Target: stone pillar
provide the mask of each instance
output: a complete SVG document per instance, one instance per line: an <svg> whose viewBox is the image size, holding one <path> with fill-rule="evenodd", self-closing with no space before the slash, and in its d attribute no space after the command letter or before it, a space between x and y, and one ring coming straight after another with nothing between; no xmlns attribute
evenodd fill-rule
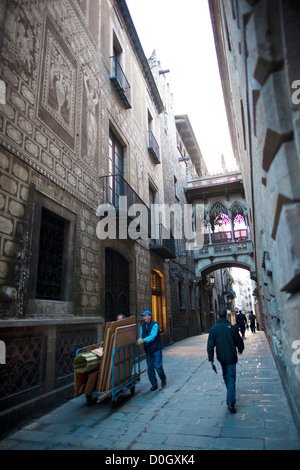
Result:
<svg viewBox="0 0 300 470"><path fill-rule="evenodd" d="M229 219L230 217L231 226L231 230L232 242L236 241L235 240L234 235L234 219L231 212L232 211L228 211Z"/></svg>
<svg viewBox="0 0 300 470"><path fill-rule="evenodd" d="M248 219L246 213L244 215L245 224L247 229L247 240L250 240L250 234L249 230Z"/></svg>
<svg viewBox="0 0 300 470"><path fill-rule="evenodd" d="M209 245L213 244L212 243L211 235L211 231L209 218L209 214L208 212L206 213L207 219L208 229L209 241Z"/></svg>

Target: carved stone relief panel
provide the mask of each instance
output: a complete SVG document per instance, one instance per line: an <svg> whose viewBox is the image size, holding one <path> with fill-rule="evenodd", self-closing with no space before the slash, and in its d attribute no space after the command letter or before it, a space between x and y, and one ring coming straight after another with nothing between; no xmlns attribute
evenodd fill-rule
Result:
<svg viewBox="0 0 300 470"><path fill-rule="evenodd" d="M100 4L99 0L73 0L74 8L77 6L80 19L86 24L87 28L86 28L89 35L95 42L97 45L99 42L99 35L100 31L99 22L100 8Z"/></svg>
<svg viewBox="0 0 300 470"><path fill-rule="evenodd" d="M40 93L38 107L38 117L49 127L73 150L75 146L75 119L76 105L75 96L77 81L77 62L73 55L61 39L55 27L49 17L46 17L44 40L44 55L41 69L40 86Z"/></svg>
<svg viewBox="0 0 300 470"><path fill-rule="evenodd" d="M0 143L9 151L13 153L61 187L91 206L96 198L100 140L99 110L101 109L99 83L103 83L99 58L96 52L96 38L100 39L98 30L91 26L91 14L94 23L98 25L100 16L100 6L98 1L56 0L39 1L21 0L10 0L7 13L0 68L0 79L6 83L6 104L0 107Z"/></svg>
<svg viewBox="0 0 300 470"><path fill-rule="evenodd" d="M7 12L5 27L5 31L4 42L2 52L2 60L9 63L12 71L22 75L22 78L28 81L30 76L33 74L36 68L35 53L38 40L38 26L33 15L30 14L28 10L28 1L26 0L15 5L15 2L10 2Z"/></svg>
<svg viewBox="0 0 300 470"><path fill-rule="evenodd" d="M99 133L99 104L98 85L96 80L93 76L93 72L86 65L84 68L83 79L84 85L82 107L82 122L81 145L81 155L84 160L97 171L98 170L97 166L99 151L99 141L98 137Z"/></svg>

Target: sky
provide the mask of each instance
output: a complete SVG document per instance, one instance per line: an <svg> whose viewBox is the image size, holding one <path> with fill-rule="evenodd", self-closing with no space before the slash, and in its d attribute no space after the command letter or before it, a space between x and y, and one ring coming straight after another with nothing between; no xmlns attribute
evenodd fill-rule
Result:
<svg viewBox="0 0 300 470"><path fill-rule="evenodd" d="M208 4L208 0L126 0L132 18L146 57L149 58L154 50L162 68L171 70L166 76L173 96L175 114L188 114L190 121L209 171L214 172L221 168L221 155L224 155L228 170L235 165L229 134L227 118L224 103Z"/></svg>

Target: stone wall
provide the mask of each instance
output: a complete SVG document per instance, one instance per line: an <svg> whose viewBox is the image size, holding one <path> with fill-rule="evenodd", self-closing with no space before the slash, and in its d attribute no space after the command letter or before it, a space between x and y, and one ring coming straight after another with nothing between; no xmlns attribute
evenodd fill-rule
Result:
<svg viewBox="0 0 300 470"><path fill-rule="evenodd" d="M125 2L121 0L85 1L61 0L14 0L8 2L0 66L0 78L6 86L5 104L0 104L0 327L7 346L7 364L1 371L1 382L6 384L0 399L0 415L5 430L29 416L36 415L72 396L73 382L72 365L76 349L102 340L106 315L110 305L107 299L107 253L114 253L126 266L125 280L128 284L128 314L135 315L140 324L139 313L151 307L151 271L156 270L162 277L165 324L163 339L165 343L201 332L193 257L177 251L177 260L169 262L151 251L147 240L99 239L96 230L100 217L96 214L100 204L108 201L103 182L108 180L111 153L110 138L112 132L122 150L124 182L136 199L150 206L150 187L157 192L157 204L185 203L186 164L179 161L175 123L168 87L155 82L137 36ZM60 293L57 298L36 295L40 268L52 263L51 253L44 265L39 262L42 227L47 216L52 230L60 225L60 243L62 247ZM112 56L118 51L123 71L130 85L130 105L126 109L113 85ZM148 136L149 126L160 147L162 163L157 163L150 154ZM179 306L178 279L182 279L182 302ZM178 194L174 194L174 175L178 182ZM44 237L45 245L50 247L50 238ZM169 114L162 114L166 106Z"/></svg>
<svg viewBox="0 0 300 470"><path fill-rule="evenodd" d="M300 414L300 383L299 366L292 361L293 345L300 335L299 314L299 273L299 178L300 174L299 157L299 122L300 110L297 87L300 76L300 68L295 46L299 41L299 3L294 1L274 1L262 0L258 2L241 1L237 2L210 2L218 55L234 150L238 156L242 171L256 256L256 276L260 308L266 332L298 423ZM225 40L221 37L222 29Z"/></svg>
<svg viewBox="0 0 300 470"><path fill-rule="evenodd" d="M187 202L185 190L189 176L196 172L191 159L182 160L183 155L179 149L179 140L183 150L184 146L182 138L177 130L173 107L173 99L167 75L158 73L163 67L153 53L150 63L165 105L165 112L161 119L161 148L163 156L162 163L162 169L164 177L164 202L168 207L177 206L181 207L182 218L177 220L176 212L171 213L170 221L173 235L176 236L176 223L182 224ZM195 274L193 252L186 249L186 240L184 232L184 226L182 226L182 233L181 244L175 239L176 258L168 260L166 269L168 273L170 300L168 307L168 317L171 323L172 340L176 341L202 332L200 321L200 301L198 285ZM188 152L185 148L185 156ZM205 165L202 159L201 164Z"/></svg>
<svg viewBox="0 0 300 470"><path fill-rule="evenodd" d="M102 340L105 311L105 248L111 244L100 241L96 235L96 228L99 221L96 211L102 197L100 178L109 174L109 131L113 131L121 142L124 153L124 176L133 190L148 204L148 174L152 175L163 196L161 168L153 163L148 153L147 124L147 111L151 112L155 132L159 135L159 113L152 94L148 92L149 76L143 68L143 57L130 38L123 16L112 2L40 1L8 2L0 69L0 78L6 85L5 104L0 105L0 232L0 307L1 335L7 343L7 364L1 370L1 382L6 384L0 399L2 421L6 429L32 413L36 403L35 414L73 395L72 363L77 348ZM41 216L43 208L64 221L64 274L62 299L58 301L35 298ZM128 257L130 278L130 313L135 315L151 305L150 274L150 257L147 245L129 240L121 242L113 241L114 248ZM124 70L132 88L132 110L125 110L111 84L113 43L116 36L125 51ZM24 370L28 371L28 377L21 376ZM28 348L35 352L28 356Z"/></svg>

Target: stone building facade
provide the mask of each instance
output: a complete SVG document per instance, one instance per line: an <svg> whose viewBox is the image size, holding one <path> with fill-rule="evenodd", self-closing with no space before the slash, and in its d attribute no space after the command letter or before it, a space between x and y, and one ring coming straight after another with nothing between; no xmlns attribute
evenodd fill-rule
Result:
<svg viewBox="0 0 300 470"><path fill-rule="evenodd" d="M104 322L115 319L116 314L135 315L139 324L142 310L152 308L160 324L165 344L202 330L200 320L192 255L185 256L178 243L161 237L162 222L152 238L140 237L136 214L130 215L128 209L137 203L152 225L151 204L185 203L184 186L189 171L201 171L202 157L194 135L192 141L197 150L192 154L176 119L173 115L164 76L157 71L157 77L145 56L124 0L83 1L73 0L21 1L8 1L0 23L5 25L1 52L0 79L5 86L5 99L0 105L0 316L1 339L6 346L6 365L1 367L0 416L2 433L22 419L46 410L73 394L73 358L77 348L102 341ZM191 153L190 161L180 160L177 135L182 140L185 153ZM104 236L111 220L116 221L115 237ZM182 291L178 291L178 279L182 282ZM178 306L179 297L186 300ZM184 120L192 131L186 116ZM174 231L174 218L170 227Z"/></svg>
<svg viewBox="0 0 300 470"><path fill-rule="evenodd" d="M189 249L189 245L184 228L184 220L187 210L188 201L186 195L188 181L193 178L198 178L207 174L207 168L190 121L187 115L175 115L173 109L173 96L167 78L167 72L157 60L155 50L149 60L150 65L165 106L161 119L161 148L163 156L162 167L164 182L164 202L168 208L174 208L170 213L170 222L172 233L174 237L174 250L176 256L166 259L168 267L168 280L170 300L170 328L172 341L177 341L193 334L198 334L204 331L208 331L205 318L210 315L208 307L209 303L208 293L204 290L201 282L195 273L195 263L193 251Z"/></svg>
<svg viewBox="0 0 300 470"><path fill-rule="evenodd" d="M297 354L300 332L299 314L300 302L299 269L300 265L299 238L300 208L299 203L300 149L299 132L300 102L299 97L300 73L299 54L296 46L300 40L300 6L298 1L240 0L236 1L210 0L210 8L233 148L242 171L256 261L256 298L259 302L258 312L262 315L265 330L290 401L298 426L300 413L300 367Z"/></svg>

